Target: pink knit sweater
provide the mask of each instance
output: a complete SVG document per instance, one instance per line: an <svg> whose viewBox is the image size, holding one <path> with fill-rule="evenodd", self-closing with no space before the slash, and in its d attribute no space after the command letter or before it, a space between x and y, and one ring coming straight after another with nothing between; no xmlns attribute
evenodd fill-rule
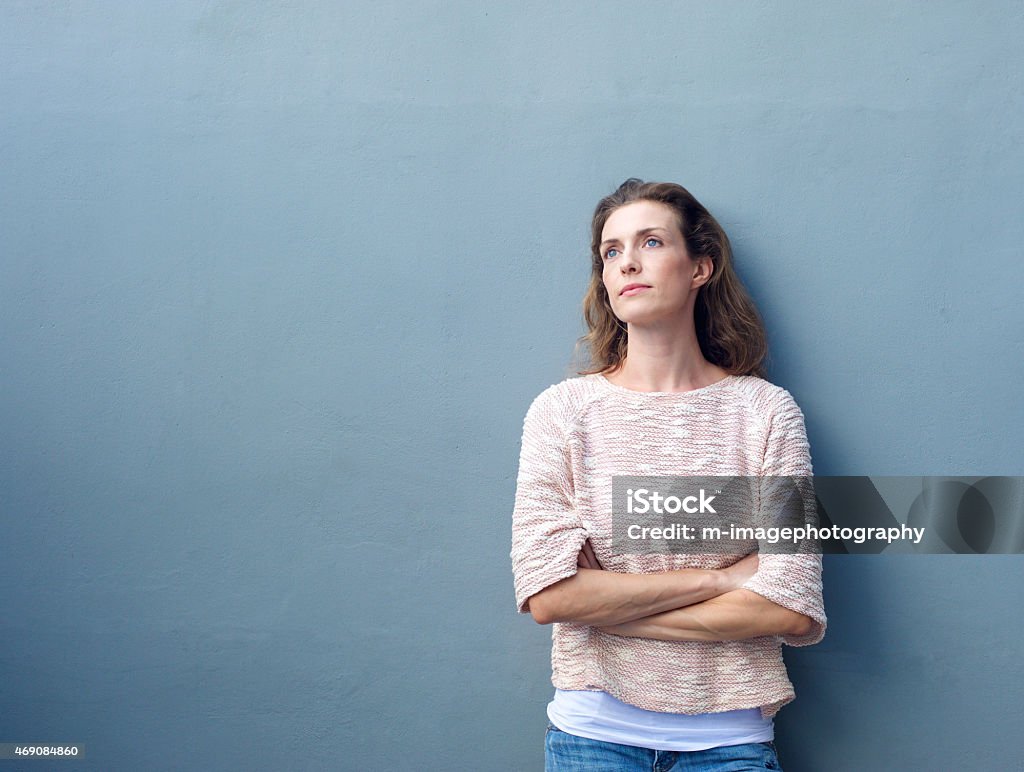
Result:
<svg viewBox="0 0 1024 772"><path fill-rule="evenodd" d="M802 413L788 391L754 376L731 376L706 387L685 392L637 392L614 384L599 374L566 379L547 388L532 402L525 417L513 517L511 556L518 612L529 613L528 598L551 584L576 573L578 552L588 536L598 559L607 571L646 573L689 567L715 569L737 561L736 555L626 554L612 552L610 508L612 475L811 475L812 468ZM815 627L805 636L766 636L736 641L670 641L613 635L583 624L554 623L552 631L552 684L561 689L603 690L623 702L654 711L694 714L758 707L767 718L796 697L781 655L781 645L806 646L822 640L827 624L822 597L820 554L760 554L758 570L742 587L814 619Z"/></svg>

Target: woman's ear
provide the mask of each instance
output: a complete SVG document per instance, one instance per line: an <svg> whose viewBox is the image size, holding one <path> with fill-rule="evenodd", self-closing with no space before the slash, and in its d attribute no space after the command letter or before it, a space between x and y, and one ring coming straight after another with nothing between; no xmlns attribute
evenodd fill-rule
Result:
<svg viewBox="0 0 1024 772"><path fill-rule="evenodd" d="M693 276L692 288L697 288L708 282L713 275L714 267L712 259L706 255L695 259L695 264Z"/></svg>

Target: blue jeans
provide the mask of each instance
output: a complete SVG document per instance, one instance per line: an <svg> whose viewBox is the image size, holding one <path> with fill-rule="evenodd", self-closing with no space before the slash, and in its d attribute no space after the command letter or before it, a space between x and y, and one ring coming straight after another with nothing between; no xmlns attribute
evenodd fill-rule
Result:
<svg viewBox="0 0 1024 772"><path fill-rule="evenodd" d="M770 741L718 747L699 751L664 751L589 739L564 732L549 722L545 735L545 772L746 772L752 770L781 770L774 743Z"/></svg>

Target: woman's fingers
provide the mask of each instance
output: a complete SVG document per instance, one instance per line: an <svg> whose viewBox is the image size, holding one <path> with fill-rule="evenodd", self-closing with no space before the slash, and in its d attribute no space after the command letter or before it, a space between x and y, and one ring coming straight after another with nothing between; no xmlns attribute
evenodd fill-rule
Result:
<svg viewBox="0 0 1024 772"><path fill-rule="evenodd" d="M580 552L585 552L591 568L597 569L601 569L602 567L596 557L589 538L584 543L583 548Z"/></svg>
<svg viewBox="0 0 1024 772"><path fill-rule="evenodd" d="M580 549L577 559L577 566L583 567L590 568L589 559L586 553L584 544L584 547Z"/></svg>
<svg viewBox="0 0 1024 772"><path fill-rule="evenodd" d="M597 561L588 538L583 544L578 555L577 564L581 567L595 569L599 569L600 565Z"/></svg>

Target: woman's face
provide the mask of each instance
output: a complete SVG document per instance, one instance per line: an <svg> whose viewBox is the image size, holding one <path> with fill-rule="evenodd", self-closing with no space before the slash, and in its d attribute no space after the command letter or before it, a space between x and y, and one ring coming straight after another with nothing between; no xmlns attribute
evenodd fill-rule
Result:
<svg viewBox="0 0 1024 772"><path fill-rule="evenodd" d="M603 280L614 314L625 323L644 324L659 321L675 321L685 323L687 313L692 321L692 300L699 288L710 276L710 260L693 261L688 254L675 211L667 205L650 201L637 201L618 208L609 216L602 231L600 251L603 265ZM643 285L631 290L633 285Z"/></svg>

